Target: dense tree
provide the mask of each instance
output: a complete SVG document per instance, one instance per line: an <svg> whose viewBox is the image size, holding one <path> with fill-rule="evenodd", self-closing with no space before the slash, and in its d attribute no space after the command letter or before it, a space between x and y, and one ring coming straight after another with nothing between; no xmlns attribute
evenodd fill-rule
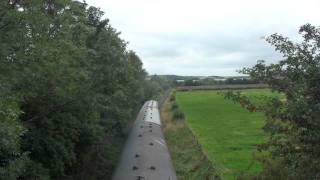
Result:
<svg viewBox="0 0 320 180"><path fill-rule="evenodd" d="M143 101L152 96L157 92L149 93L147 75L138 56L132 51L127 50L125 41L120 38L117 30L110 26L108 19L102 19L103 12L94 7L89 7L84 3L68 0L10 0L0 2L0 143L0 179L100 179L110 177L123 137L124 130L137 111Z"/></svg>
<svg viewBox="0 0 320 180"><path fill-rule="evenodd" d="M258 178L271 179L320 179L320 116L320 29L308 24L300 28L300 33L304 40L300 43L295 43L279 34L274 34L266 39L269 43L275 46L276 50L283 54L283 59L279 63L267 65L264 61L259 61L258 64L251 68L245 68L242 72L248 74L255 80L268 84L272 90L277 91L285 95L285 100L275 97L266 99L266 104L261 106L257 106L246 97L238 93L227 93L228 97L240 102L244 106L253 111L261 111L266 114L267 120L264 129L270 136L269 141L259 147L259 149L268 151L271 155L261 159L264 165L264 170Z"/></svg>

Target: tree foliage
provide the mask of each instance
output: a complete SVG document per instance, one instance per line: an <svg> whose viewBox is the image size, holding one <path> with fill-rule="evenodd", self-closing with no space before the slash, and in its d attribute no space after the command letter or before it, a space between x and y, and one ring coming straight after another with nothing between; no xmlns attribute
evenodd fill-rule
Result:
<svg viewBox="0 0 320 180"><path fill-rule="evenodd" d="M240 103L251 111L261 111L266 114L267 120L264 129L270 136L268 141L258 148L270 152L270 156L260 159L264 165L264 170L259 177L266 179L320 179L320 116L320 28L307 24L301 27L299 31L303 39L301 43L295 43L288 38L278 34L274 34L265 39L278 51L283 54L283 59L277 63L268 65L263 61L258 61L257 65L251 68L245 68L241 72L250 75L252 79L268 84L273 91L279 92L285 95L285 100L275 97L266 99L266 104L263 106L258 106L248 100L248 98L238 93L227 93L227 97L231 98Z"/></svg>
<svg viewBox="0 0 320 180"><path fill-rule="evenodd" d="M110 177L123 136L124 131L129 121L133 119L141 103L158 92L150 92L149 83L146 79L147 74L143 68L140 58L133 52L126 48L126 42L119 37L119 32L110 25L108 19L101 19L104 13L95 7L88 7L86 3L68 0L11 0L0 2L0 179L104 179Z"/></svg>

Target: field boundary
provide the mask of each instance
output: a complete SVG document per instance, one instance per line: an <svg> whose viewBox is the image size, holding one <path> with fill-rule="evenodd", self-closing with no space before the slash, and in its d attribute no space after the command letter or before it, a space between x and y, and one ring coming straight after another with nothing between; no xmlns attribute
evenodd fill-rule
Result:
<svg viewBox="0 0 320 180"><path fill-rule="evenodd" d="M197 147L198 147L208 162L210 162L211 166L215 168L222 177L223 166L216 162L211 160L210 159L207 152L205 150L199 141L197 137L192 129L188 124L186 121L186 118L183 120L186 126L191 133L193 137L193 141L196 142Z"/></svg>
<svg viewBox="0 0 320 180"><path fill-rule="evenodd" d="M264 89L270 87L266 84L239 84L235 85L217 85L199 86L179 86L175 88L175 90L180 91L184 91L201 90L217 90L234 89Z"/></svg>

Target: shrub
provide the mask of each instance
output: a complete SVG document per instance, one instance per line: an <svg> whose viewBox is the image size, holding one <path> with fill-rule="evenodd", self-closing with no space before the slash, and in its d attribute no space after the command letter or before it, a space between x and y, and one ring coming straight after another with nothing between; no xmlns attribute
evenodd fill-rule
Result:
<svg viewBox="0 0 320 180"><path fill-rule="evenodd" d="M171 109L173 110L178 109L178 105L175 101L173 104L172 102Z"/></svg>
<svg viewBox="0 0 320 180"><path fill-rule="evenodd" d="M185 115L184 114L181 110L177 108L177 109L174 110L173 114L173 118L176 119L184 119Z"/></svg>
<svg viewBox="0 0 320 180"><path fill-rule="evenodd" d="M175 95L171 95L170 98L171 103L172 102L175 101Z"/></svg>

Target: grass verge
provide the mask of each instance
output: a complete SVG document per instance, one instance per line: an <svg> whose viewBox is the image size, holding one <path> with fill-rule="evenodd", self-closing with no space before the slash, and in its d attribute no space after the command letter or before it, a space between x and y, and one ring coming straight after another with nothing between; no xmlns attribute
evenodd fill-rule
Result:
<svg viewBox="0 0 320 180"><path fill-rule="evenodd" d="M203 153L202 149L197 140L188 127L183 119L173 118L173 114L177 107L175 107L173 111L172 104L175 102L169 96L164 102L161 107L160 114L161 112L162 125L167 144L170 152L177 175L179 180L205 180L220 179L220 177L212 163L208 160L207 156Z"/></svg>

